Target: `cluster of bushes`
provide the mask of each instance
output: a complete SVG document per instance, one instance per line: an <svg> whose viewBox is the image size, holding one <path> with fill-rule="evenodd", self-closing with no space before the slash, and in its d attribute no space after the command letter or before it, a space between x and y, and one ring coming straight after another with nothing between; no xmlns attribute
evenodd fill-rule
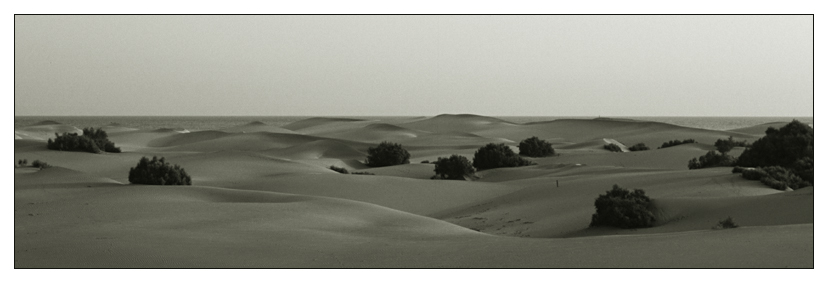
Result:
<svg viewBox="0 0 828 283"><path fill-rule="evenodd" d="M716 151L709 151L703 156L696 158L691 159L688 163L688 168L692 170L713 167L726 167L735 165L737 159L724 153L720 153Z"/></svg>
<svg viewBox="0 0 828 283"><path fill-rule="evenodd" d="M164 157L158 158L154 156L151 160L146 157L142 157L136 167L130 168L129 175L129 182L133 184L158 185L191 185L191 177L187 174L185 170L177 165L172 165L165 161Z"/></svg>
<svg viewBox="0 0 828 283"><path fill-rule="evenodd" d="M726 153L730 151L733 148L737 146L743 147L747 147L751 145L745 140L743 141L734 141L732 136L730 136L727 140L719 139L714 143L714 145L719 152Z"/></svg>
<svg viewBox="0 0 828 283"><path fill-rule="evenodd" d="M756 141L739 156L737 165L744 167L760 167L779 166L789 170L804 180L813 183L814 143L814 135L813 128L796 120L777 130L770 126L766 131L766 136Z"/></svg>
<svg viewBox="0 0 828 283"><path fill-rule="evenodd" d="M458 155L452 155L448 158L439 157L437 163L436 161L434 171L440 179L463 180L467 177L474 177L475 169L472 163L466 157Z"/></svg>
<svg viewBox="0 0 828 283"><path fill-rule="evenodd" d="M742 177L751 180L758 180L768 186L782 191L787 188L796 189L812 185L814 181L814 135L813 128L794 119L792 122L778 129L770 127L765 131L766 135L751 144L746 141L734 141L731 135L727 140L720 139L716 141L715 145L720 154L715 151L711 151L697 160L695 158L689 161L688 168L695 169L718 166L739 166L734 168L733 173L742 173ZM743 146L747 148L737 159L726 154L735 146Z"/></svg>
<svg viewBox="0 0 828 283"><path fill-rule="evenodd" d="M436 176L432 179L463 179L474 176L475 171L495 168L512 167L535 165L535 163L521 157L508 146L503 143L499 144L489 143L476 151L472 162L460 155L455 155L445 158L441 157L434 163ZM401 145L388 142L382 142L376 147L369 147L366 165L373 167L389 166L409 163L410 154ZM520 150L521 154L538 157L554 155L555 152L550 143L532 136L520 142ZM349 174L345 168L331 166L330 169L344 174ZM420 163L430 163L427 159Z"/></svg>
<svg viewBox="0 0 828 283"><path fill-rule="evenodd" d="M479 170L483 170L495 168L512 167L516 167L534 165L535 163L525 159L521 158L518 154L514 153L510 147L502 143L500 144L490 143L480 148L475 152L472 165Z"/></svg>
<svg viewBox="0 0 828 283"><path fill-rule="evenodd" d="M398 144L384 141L376 147L369 147L368 154L365 164L371 167L382 167L409 163L410 154Z"/></svg>
<svg viewBox="0 0 828 283"><path fill-rule="evenodd" d="M605 144L603 147L603 148L612 152L622 152L622 150L618 145L611 143L609 144Z"/></svg>
<svg viewBox="0 0 828 283"><path fill-rule="evenodd" d="M811 185L808 181L804 180L792 171L780 166L775 166L751 168L746 168L735 166L732 172L735 173L741 173L742 177L749 180L757 180L770 187L779 190L786 190L787 188L796 189L806 187Z"/></svg>
<svg viewBox="0 0 828 283"><path fill-rule="evenodd" d="M47 144L47 148L51 150L72 151L81 151L95 153L105 152L120 153L121 149L117 147L110 141L108 139L106 132L101 129L85 128L83 130L83 135L79 135L76 133L64 133L61 135L55 134L55 140L48 139Z"/></svg>
<svg viewBox="0 0 828 283"><path fill-rule="evenodd" d="M600 195L595 201L596 213L592 215L592 220L589 227L600 226L612 226L622 228L635 228L652 227L655 221L655 216L649 209L651 199L645 195L644 190L636 189L631 192L617 185L613 185L613 189L604 194Z"/></svg>
<svg viewBox="0 0 828 283"><path fill-rule="evenodd" d="M555 155L555 151L552 147L552 144L547 141L538 138L534 136L524 140L519 143L519 154L522 155L532 157L545 157Z"/></svg>
<svg viewBox="0 0 828 283"><path fill-rule="evenodd" d="M366 172L350 172L345 168L334 166L333 165L328 168L334 171L338 172L342 174L346 174L365 175L375 175L374 173Z"/></svg>
<svg viewBox="0 0 828 283"><path fill-rule="evenodd" d="M686 139L682 141L680 140L676 140L665 142L661 145L658 149L666 148L683 144L691 143L695 143L697 142L693 139Z"/></svg>
<svg viewBox="0 0 828 283"><path fill-rule="evenodd" d="M40 168L40 169L53 167L47 163L43 161L38 160L34 160L31 164L31 167ZM26 159L21 159L19 160L18 160L15 167L25 167L29 165L28 160Z"/></svg>
<svg viewBox="0 0 828 283"><path fill-rule="evenodd" d="M44 168L49 168L52 166L47 163L43 161L38 160L34 160L31 165L32 165L32 167L43 169Z"/></svg>
<svg viewBox="0 0 828 283"><path fill-rule="evenodd" d="M649 150L649 146L648 148L644 143L639 143L627 148L631 151L640 151Z"/></svg>
<svg viewBox="0 0 828 283"><path fill-rule="evenodd" d="M722 229L728 229L735 228L739 227L735 222L729 215L726 219L719 221L720 222L716 225L711 228L717 230Z"/></svg>

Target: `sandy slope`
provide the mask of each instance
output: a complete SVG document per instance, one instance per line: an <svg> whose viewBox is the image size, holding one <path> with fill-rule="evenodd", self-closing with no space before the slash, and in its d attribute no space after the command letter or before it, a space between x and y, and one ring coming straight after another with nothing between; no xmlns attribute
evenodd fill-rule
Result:
<svg viewBox="0 0 828 283"><path fill-rule="evenodd" d="M168 129L142 130L109 126L110 138L126 152L114 154L48 151L41 136L85 126L47 122L15 129L14 158L40 159L56 166L46 169L14 168L15 267L813 267L813 187L782 193L730 173L730 167L687 171L687 161L712 149L717 138L756 139L763 134L754 128L717 132L658 123L612 119L562 120L521 125L477 115L441 115L436 117L391 121L312 117L280 128L256 122L223 129L185 133ZM420 162L459 153L471 159L476 149L492 141L512 145L532 135L551 140L560 155L533 159L535 166L481 170L477 181L430 180L434 167ZM588 228L595 198L615 185L644 189L653 199L658 226L646 229ZM140 157L155 155L182 166L193 176L194 187L128 186L127 173ZM411 154L411 164L371 169L362 163L369 147L385 140L401 143ZM629 145L644 141L653 150L612 154L602 148L606 138ZM712 231L713 225L731 215L742 228ZM693 138L700 142L655 150L663 141ZM332 165L376 175L345 175L327 169Z"/></svg>

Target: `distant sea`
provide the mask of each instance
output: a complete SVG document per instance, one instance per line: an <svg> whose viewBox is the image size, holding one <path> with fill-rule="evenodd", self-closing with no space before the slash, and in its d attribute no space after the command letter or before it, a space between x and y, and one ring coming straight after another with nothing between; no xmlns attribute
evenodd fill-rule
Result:
<svg viewBox="0 0 828 283"><path fill-rule="evenodd" d="M15 116L14 124L15 128L27 126L43 121L50 120L78 127L100 127L115 124L125 127L143 129L157 129L161 128L184 129L194 131L216 129L246 124L250 122L257 121L276 126L283 126L301 120L318 116ZM775 122L789 122L796 119L813 127L813 117L647 117L614 116L605 118L618 118L660 122L689 127L716 130L728 130ZM501 119L518 124L533 122L548 121L559 119L593 119L598 117L572 116L494 116ZM342 118L351 118L371 120L405 120L417 117L415 116L334 116Z"/></svg>

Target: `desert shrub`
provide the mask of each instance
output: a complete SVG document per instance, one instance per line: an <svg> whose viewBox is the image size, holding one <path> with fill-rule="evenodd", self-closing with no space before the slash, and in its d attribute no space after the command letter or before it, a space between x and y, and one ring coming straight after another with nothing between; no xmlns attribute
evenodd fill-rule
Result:
<svg viewBox="0 0 828 283"><path fill-rule="evenodd" d="M810 183L804 180L792 172L792 171L780 166L772 166L761 168L768 174L759 180L764 184L772 188L779 190L785 190L786 188L797 189L810 186Z"/></svg>
<svg viewBox="0 0 828 283"><path fill-rule="evenodd" d="M409 163L410 154L399 144L387 142L382 142L376 147L369 147L368 152L368 156L365 164L372 167L382 167Z"/></svg>
<svg viewBox="0 0 828 283"><path fill-rule="evenodd" d="M793 164L792 169L795 174L804 180L813 183L814 181L814 165L812 157L804 157L799 159Z"/></svg>
<svg viewBox="0 0 828 283"><path fill-rule="evenodd" d="M649 150L649 146L648 148L644 143L639 143L627 148L631 151L640 151Z"/></svg>
<svg viewBox="0 0 828 283"><path fill-rule="evenodd" d="M542 157L551 156L555 154L555 150L552 148L552 144L545 140L542 140L534 136L524 140L519 143L519 154L531 157Z"/></svg>
<svg viewBox="0 0 828 283"><path fill-rule="evenodd" d="M740 166L751 167L756 167L779 166L793 170L800 178L813 183L814 139L814 135L813 128L794 119L792 122L777 130L771 126L765 131L766 135L756 141L739 156L737 164Z"/></svg>
<svg viewBox="0 0 828 283"><path fill-rule="evenodd" d="M729 215L726 219L719 221L719 223L715 226L712 228L717 230L720 229L726 229L735 228L739 227Z"/></svg>
<svg viewBox="0 0 828 283"><path fill-rule="evenodd" d="M142 157L136 167L130 168L129 175L129 182L133 184L158 185L191 185L191 177L187 174L185 170L177 165L170 165L170 163L166 162L164 157L158 158L154 156L151 160L146 157Z"/></svg>
<svg viewBox="0 0 828 283"><path fill-rule="evenodd" d="M618 145L610 143L611 144L605 144L603 147L603 148L612 152L622 152L622 150Z"/></svg>
<svg viewBox="0 0 828 283"><path fill-rule="evenodd" d="M353 172L350 174L359 175L375 175L374 173L368 172Z"/></svg>
<svg viewBox="0 0 828 283"><path fill-rule="evenodd" d="M535 164L530 161L522 158L513 152L511 148L502 143L500 144L489 143L485 146L478 149L475 153L473 159L473 166L479 170L484 170L493 168L512 167L526 166Z"/></svg>
<svg viewBox="0 0 828 283"><path fill-rule="evenodd" d="M697 142L693 139L686 139L684 140L676 140L665 142L659 147L659 149L666 148L683 144L691 143L695 143Z"/></svg>
<svg viewBox="0 0 828 283"><path fill-rule="evenodd" d="M741 171L743 179L754 180L759 180L767 176L766 172L760 168L743 168L742 173Z"/></svg>
<svg viewBox="0 0 828 283"><path fill-rule="evenodd" d="M348 170L344 168L338 167L332 165L328 168L334 171L338 172L342 174L349 174L349 172Z"/></svg>
<svg viewBox="0 0 828 283"><path fill-rule="evenodd" d="M655 221L655 216L649 209L651 199L646 196L644 190L636 189L632 192L622 188L617 185L613 185L613 189L604 194L600 195L595 201L596 213L592 215L591 227L596 226L612 226L622 228L632 228L651 227Z"/></svg>
<svg viewBox="0 0 828 283"><path fill-rule="evenodd" d="M117 147L110 141L108 139L106 132L101 129L85 128L83 130L83 135L79 135L76 133L64 133L61 135L55 134L55 140L49 139L47 141L47 148L51 150L72 151L81 151L95 153L99 153L103 151L117 153L121 152L121 149Z"/></svg>
<svg viewBox="0 0 828 283"><path fill-rule="evenodd" d="M471 176L475 173L475 169L470 161L466 157L458 155L452 155L447 158L439 157L435 165L434 172L443 179L464 180L466 176Z"/></svg>
<svg viewBox="0 0 828 283"><path fill-rule="evenodd" d="M708 151L704 156L700 156L698 159L696 158L691 159L688 163L688 168L692 170L697 169L713 167L722 167L733 166L736 162L736 158L733 157L726 154L715 151Z"/></svg>
<svg viewBox="0 0 828 283"><path fill-rule="evenodd" d="M798 189L812 185L807 181L806 181L801 178L791 170L778 166L769 166L771 167L747 168L743 168L742 175L743 178L749 180L758 180L767 186L779 190L786 190L787 188Z"/></svg>
<svg viewBox="0 0 828 283"><path fill-rule="evenodd" d="M428 160L424 160L420 162L423 164L427 164L431 162Z"/></svg>
<svg viewBox="0 0 828 283"><path fill-rule="evenodd" d="M49 168L52 166L47 163L39 160L36 160L32 162L32 167L44 169L42 168Z"/></svg>
<svg viewBox="0 0 828 283"><path fill-rule="evenodd" d="M729 138L725 140L721 139L717 139L717 140L714 144L714 145L718 151L724 154L725 153L729 152L733 148L737 146L745 147L749 145L746 140L744 141L735 141L731 135Z"/></svg>

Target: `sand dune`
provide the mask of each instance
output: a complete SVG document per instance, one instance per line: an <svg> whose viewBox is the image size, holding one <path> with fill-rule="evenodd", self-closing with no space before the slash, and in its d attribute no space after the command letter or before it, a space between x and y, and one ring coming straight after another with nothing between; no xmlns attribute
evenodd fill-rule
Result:
<svg viewBox="0 0 828 283"><path fill-rule="evenodd" d="M62 124L54 121L44 121L25 127L15 128L15 135L23 139L31 139L46 140L50 138L55 139L55 133L61 134L66 133L73 133L82 134L82 130L76 127Z"/></svg>
<svg viewBox="0 0 828 283"><path fill-rule="evenodd" d="M218 130L221 131L231 133L250 133L259 132L282 133L287 133L296 134L296 132L280 127L268 125L262 122L255 121L250 123L233 127L225 128Z"/></svg>
<svg viewBox="0 0 828 283"><path fill-rule="evenodd" d="M443 114L428 119L405 123L400 125L408 128L431 132L475 132L473 131L489 128L498 128L515 126L515 124L496 118L467 114L461 114L455 115L447 114Z"/></svg>
<svg viewBox="0 0 828 283"><path fill-rule="evenodd" d="M50 151L41 136L85 126L45 122L15 129L14 159L43 160L56 167L40 170L26 166L14 168L15 267L480 267L813 267L814 217L813 187L787 192L773 190L756 181L745 180L726 167L687 171L687 161L714 149L713 141L731 136L752 141L762 136L767 125L724 131L704 130L653 122L606 118L590 120L567 119L519 125L490 117L463 114L400 120L366 120L335 118L311 118L280 127L257 122L216 130L186 132L182 129L140 130L113 125L105 127L111 140L126 152L98 154ZM517 151L518 142L533 135L551 141L559 155L532 159L538 165L478 171L477 181L430 180L435 165L419 163L458 153L472 160L475 150L489 142L505 143ZM653 199L659 225L645 229L588 228L595 198L615 185L643 189ZM128 172L142 156L155 155L184 167L193 178L194 186L174 187L128 185ZM382 141L400 142L410 153L411 164L374 168L363 165L368 149ZM602 149L606 139L629 145L644 141L652 150L616 153ZM714 231L710 227L730 215L743 227ZM700 142L656 150L665 141L690 138ZM329 169L331 165L376 175L341 174ZM737 156L745 149L736 147L730 154Z"/></svg>

